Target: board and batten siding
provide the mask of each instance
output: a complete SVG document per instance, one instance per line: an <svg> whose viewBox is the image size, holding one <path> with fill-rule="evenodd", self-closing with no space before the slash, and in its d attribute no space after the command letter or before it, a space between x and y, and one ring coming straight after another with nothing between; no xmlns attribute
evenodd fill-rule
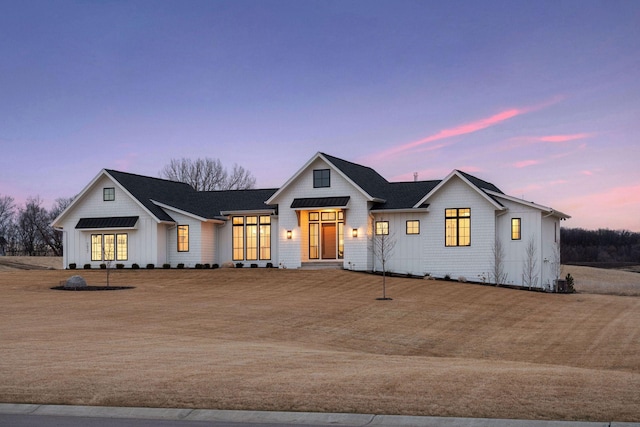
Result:
<svg viewBox="0 0 640 427"><path fill-rule="evenodd" d="M424 266L425 272L437 277L444 277L448 275L453 279L464 278L471 281L477 281L490 270L492 263L492 248L495 238L495 222L496 210L494 206L474 189L458 177L454 176L429 198L429 213L421 228L421 233L425 233ZM471 208L470 246L447 247L445 240L445 210L453 208Z"/></svg>
<svg viewBox="0 0 640 427"><path fill-rule="evenodd" d="M124 233L128 234L128 261L115 261L129 267L133 263L143 264L156 262L157 254L157 247L153 245L157 240L157 223L138 203L122 190L108 176L102 176L86 191L67 214L62 225L66 238L67 245L65 248L64 267L68 267L68 262L75 262L80 269L84 264L91 264L93 268L98 268L101 261L91 261L91 234L103 234ZM140 216L134 229L127 229L121 230L113 228L98 230L79 230L75 228L80 218L114 217L117 216ZM107 187L115 188L115 201L103 201L103 189Z"/></svg>
<svg viewBox="0 0 640 427"><path fill-rule="evenodd" d="M308 242L305 238L308 234L308 226L306 222L298 224L298 217L295 210L289 208L295 198L311 198L350 196L350 201L345 213L344 238L344 268L350 268L356 270L365 270L370 269L367 254L367 240L366 235L368 216L367 201L363 194L354 187L350 182L343 178L335 168L320 158L318 158L296 177L278 197L276 201L279 205L279 225L277 233L279 251L278 266L285 268L300 268L303 261L308 260ZM313 171L319 169L330 169L330 187L314 188L313 183ZM359 232L357 239L353 237L351 232L352 228L357 228ZM287 239L287 230L292 230L292 239Z"/></svg>
<svg viewBox="0 0 640 427"><path fill-rule="evenodd" d="M389 236L391 241L395 241L395 246L385 266L388 271L402 274L423 275L427 273L425 264L426 254L425 252L427 235L425 228L426 223L430 219L428 213L375 213L375 221L389 221ZM410 220L415 220L419 221L420 227L420 234L406 234L406 223ZM380 272L382 269L381 261L378 256L374 256L375 270ZM380 237L374 235L373 239L379 239Z"/></svg>

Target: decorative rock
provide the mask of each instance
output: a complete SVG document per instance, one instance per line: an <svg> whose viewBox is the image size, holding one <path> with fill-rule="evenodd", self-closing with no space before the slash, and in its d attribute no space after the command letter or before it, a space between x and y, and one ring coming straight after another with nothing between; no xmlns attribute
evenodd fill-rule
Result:
<svg viewBox="0 0 640 427"><path fill-rule="evenodd" d="M234 263L229 261L230 262L224 262L221 267L224 268L235 268L235 267Z"/></svg>
<svg viewBox="0 0 640 427"><path fill-rule="evenodd" d="M73 288L86 287L87 285L86 281L83 277L78 275L73 275L75 276L72 276L66 281L64 286L67 288Z"/></svg>

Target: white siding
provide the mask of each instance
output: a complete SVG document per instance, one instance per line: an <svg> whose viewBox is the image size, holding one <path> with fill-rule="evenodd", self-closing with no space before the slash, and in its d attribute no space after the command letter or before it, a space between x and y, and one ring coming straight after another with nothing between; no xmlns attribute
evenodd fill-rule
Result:
<svg viewBox="0 0 640 427"><path fill-rule="evenodd" d="M455 175L429 199L429 213L424 224L424 231L425 255L425 272L437 277L448 275L453 279L463 277L471 281L478 281L483 273L487 272L491 265L491 252L495 237L495 207L474 189ZM445 210L451 208L471 208L471 246L445 247Z"/></svg>
<svg viewBox="0 0 640 427"><path fill-rule="evenodd" d="M428 213L379 213L375 215L375 221L389 221L389 233L390 241L395 241L395 246L386 266L387 271L403 274L420 275L426 274L426 257L425 253L427 238L426 230L427 222L430 218ZM406 222L409 220L416 220L420 222L420 234L406 235ZM374 257L376 271L382 271L381 262L379 257ZM379 239L379 236L374 236L374 239Z"/></svg>

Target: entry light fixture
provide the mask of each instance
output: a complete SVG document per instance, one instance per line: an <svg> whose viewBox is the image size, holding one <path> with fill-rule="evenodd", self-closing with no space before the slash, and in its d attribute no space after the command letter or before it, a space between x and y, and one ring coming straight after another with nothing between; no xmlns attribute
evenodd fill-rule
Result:
<svg viewBox="0 0 640 427"><path fill-rule="evenodd" d="M290 239L288 240L292 239L292 230L287 230L286 235L287 239Z"/></svg>
<svg viewBox="0 0 640 427"><path fill-rule="evenodd" d="M352 231L352 236L353 238L357 238L358 236L358 230L357 228L353 228Z"/></svg>

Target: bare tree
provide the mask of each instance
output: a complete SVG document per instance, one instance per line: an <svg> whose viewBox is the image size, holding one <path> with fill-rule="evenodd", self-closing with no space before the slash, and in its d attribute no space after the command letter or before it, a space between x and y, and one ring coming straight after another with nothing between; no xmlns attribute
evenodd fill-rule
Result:
<svg viewBox="0 0 640 427"><path fill-rule="evenodd" d="M498 286L505 284L507 280L507 274L504 270L504 249L501 240L496 236L492 250L493 258L493 262L490 280L494 282Z"/></svg>
<svg viewBox="0 0 640 427"><path fill-rule="evenodd" d="M47 215L46 210L41 207L41 201L39 197L33 198L28 198L24 208L19 209L17 224L20 242L26 255L32 256L44 251L45 245L42 235L42 230L48 226Z"/></svg>
<svg viewBox="0 0 640 427"><path fill-rule="evenodd" d="M251 189L255 186L255 179L250 172L235 164L230 175L219 159L205 158L199 158L195 160L184 158L179 159L172 159L160 172L160 176L172 180L186 183L190 185L196 190L201 191Z"/></svg>
<svg viewBox="0 0 640 427"><path fill-rule="evenodd" d="M549 266L551 275L555 281L551 284L553 290L557 291L557 284L562 272L561 257L561 247L559 242L556 242L553 247L553 250Z"/></svg>
<svg viewBox="0 0 640 427"><path fill-rule="evenodd" d="M46 241L56 256L63 256L63 249L62 232L55 229L49 225L46 230ZM48 214L48 220L49 224L59 216L71 203L74 199L74 196L69 198L57 198L54 204Z"/></svg>
<svg viewBox="0 0 640 427"><path fill-rule="evenodd" d="M523 268L523 285L528 287L530 289L537 286L538 279L537 268L537 248L533 236L528 239L527 245L525 249L525 258Z"/></svg>
<svg viewBox="0 0 640 427"><path fill-rule="evenodd" d="M10 240L10 235L13 224L15 213L15 206L13 203L14 199L9 196L0 196L0 255L4 255Z"/></svg>
<svg viewBox="0 0 640 427"><path fill-rule="evenodd" d="M396 245L396 240L393 233L389 234L388 222L384 221L378 221L381 223L386 223L386 226L379 226L378 222L374 223L374 232L372 235L372 247L374 256L380 261L382 269L382 298L378 299L386 300L391 299L386 296L386 265L392 256Z"/></svg>

